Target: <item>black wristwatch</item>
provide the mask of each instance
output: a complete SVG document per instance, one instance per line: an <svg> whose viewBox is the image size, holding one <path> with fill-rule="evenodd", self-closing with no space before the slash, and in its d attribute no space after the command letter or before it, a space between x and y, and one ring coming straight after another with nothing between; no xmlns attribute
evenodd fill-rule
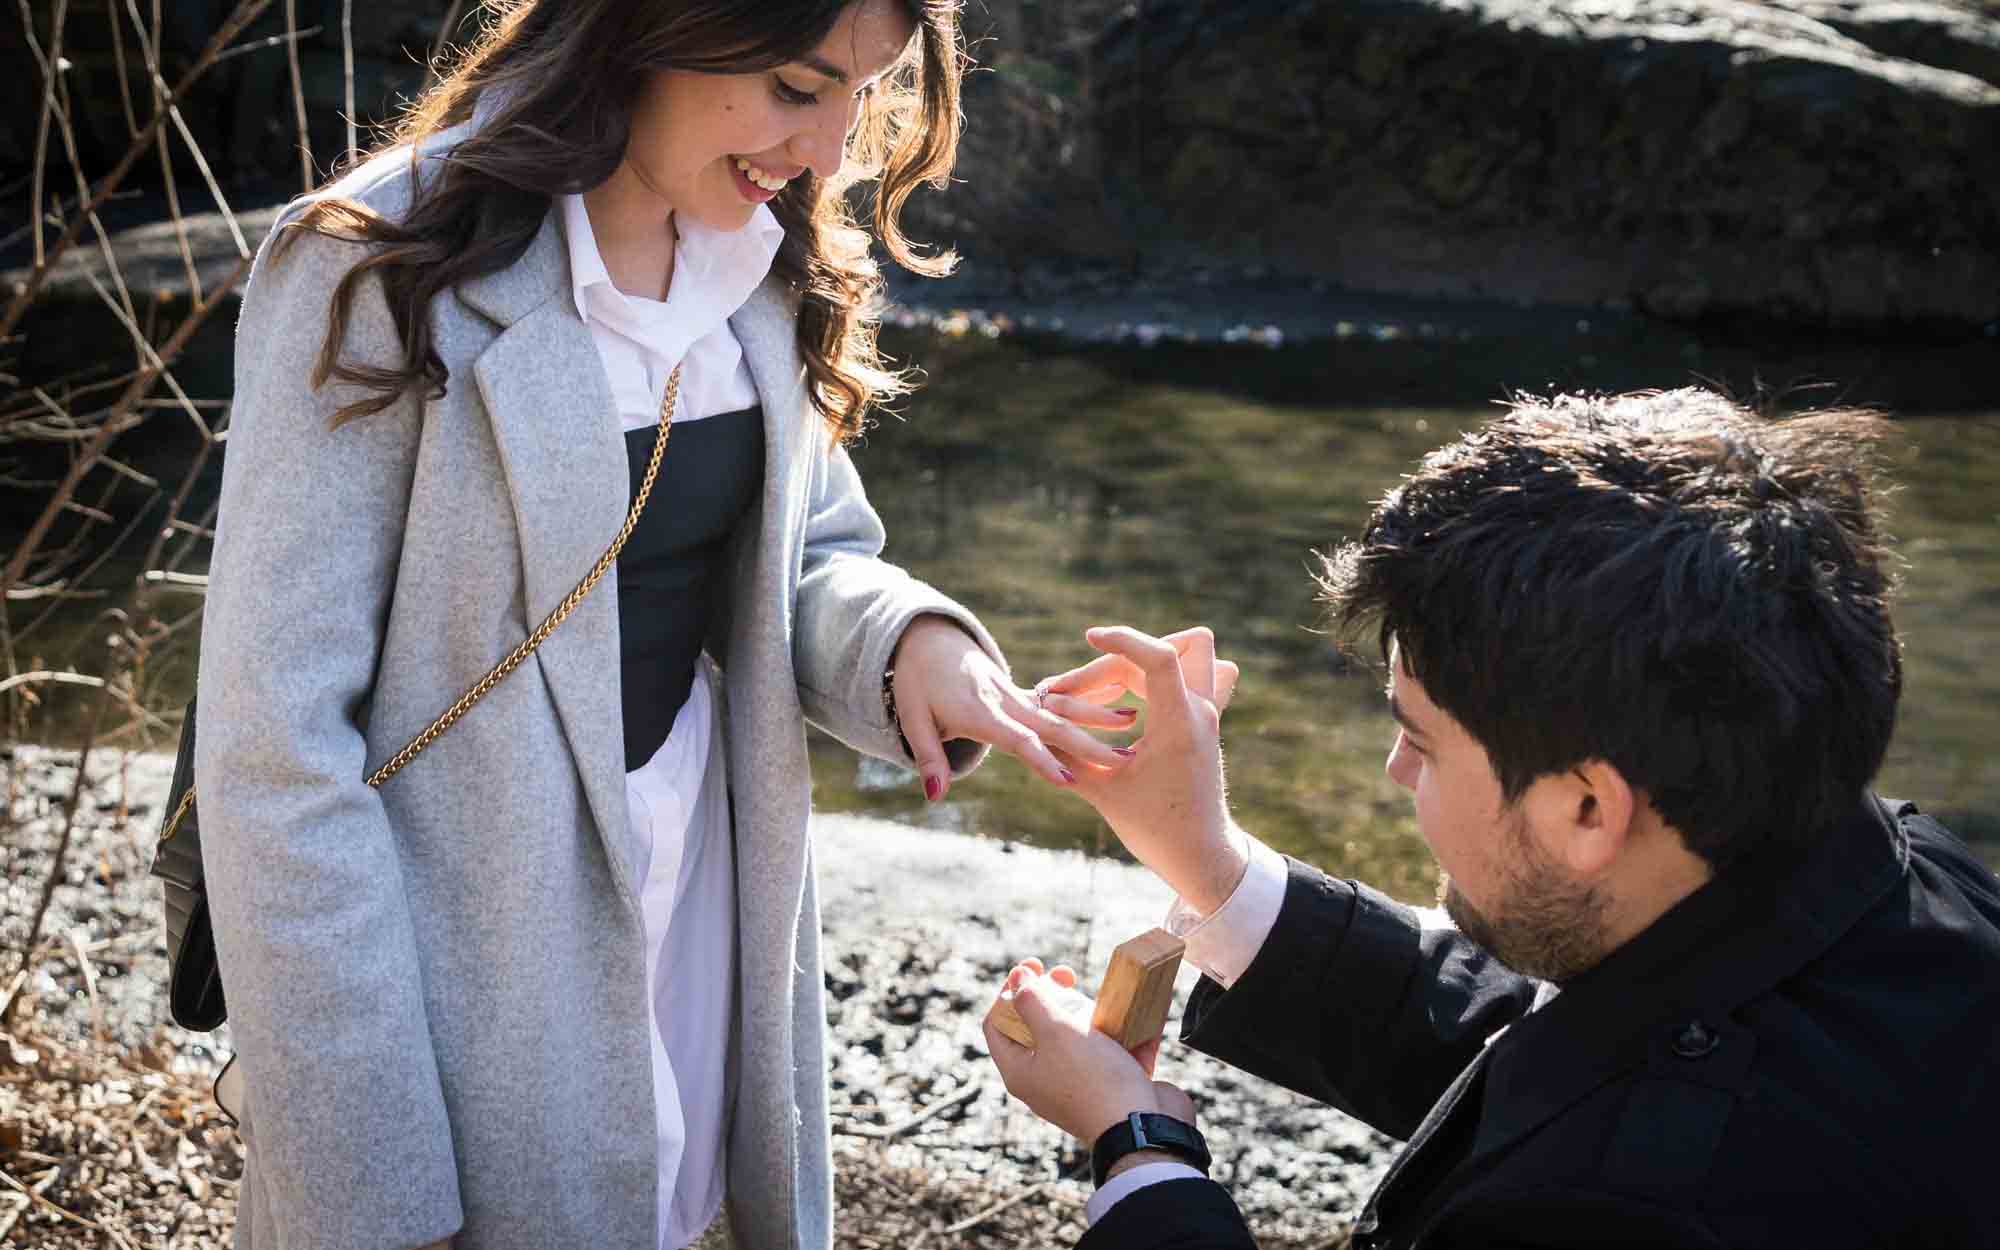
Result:
<svg viewBox="0 0 2000 1250"><path fill-rule="evenodd" d="M1123 1156L1142 1150L1155 1150L1172 1154L1206 1174L1211 1164L1211 1157L1202 1136L1194 1126L1164 1114L1133 1112L1125 1119L1114 1124L1097 1138L1092 1151L1093 1184L1101 1188L1110 1169Z"/></svg>

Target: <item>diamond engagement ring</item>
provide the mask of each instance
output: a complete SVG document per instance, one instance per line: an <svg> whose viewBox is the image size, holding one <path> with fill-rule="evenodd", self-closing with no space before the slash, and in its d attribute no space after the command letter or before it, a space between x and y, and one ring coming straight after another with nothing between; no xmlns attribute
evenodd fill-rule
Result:
<svg viewBox="0 0 2000 1250"><path fill-rule="evenodd" d="M1038 709L1046 711L1046 699L1049 693L1048 686L1048 678L1037 682L1033 689L1034 702Z"/></svg>

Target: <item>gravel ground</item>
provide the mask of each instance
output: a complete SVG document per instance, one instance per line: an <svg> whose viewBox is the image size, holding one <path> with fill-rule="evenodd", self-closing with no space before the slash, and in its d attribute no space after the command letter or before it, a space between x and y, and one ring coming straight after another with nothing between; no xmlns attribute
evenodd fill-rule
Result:
<svg viewBox="0 0 2000 1250"><path fill-rule="evenodd" d="M1019 1247L1067 1245L1081 1232L1087 1184L1074 1179L1086 1162L1073 1143L1008 1098L986 1055L978 1022L1006 969L1022 955L1072 963L1092 983L1116 944L1158 923L1169 897L1154 877L1127 864L857 817L825 815L815 829L824 923L840 1247ZM76 753L1 747L11 819L0 830L8 875L0 906L0 995L15 1001L0 1055L0 1244L62 1249L109 1244L194 1250L226 1244L241 1154L207 1094L207 1079L228 1050L227 1030L193 1035L164 1023L157 892L144 870L172 762L162 755L92 755L60 887L53 891L34 960L17 976L18 955L42 898L76 775ZM1169 1042L1159 1072L1194 1095L1216 1160L1215 1175L1235 1192L1263 1246L1287 1250L1344 1245L1345 1230L1397 1146L1361 1124ZM1184 968L1175 1014L1195 976Z"/></svg>

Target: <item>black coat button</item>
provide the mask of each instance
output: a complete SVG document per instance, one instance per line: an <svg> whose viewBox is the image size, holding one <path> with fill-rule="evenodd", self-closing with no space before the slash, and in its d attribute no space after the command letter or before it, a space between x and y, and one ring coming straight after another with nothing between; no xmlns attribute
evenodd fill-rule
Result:
<svg viewBox="0 0 2000 1250"><path fill-rule="evenodd" d="M1716 1049L1720 1041L1719 1034L1697 1019L1685 1024L1673 1039L1672 1048L1675 1055L1681 1058L1691 1060L1705 1057Z"/></svg>

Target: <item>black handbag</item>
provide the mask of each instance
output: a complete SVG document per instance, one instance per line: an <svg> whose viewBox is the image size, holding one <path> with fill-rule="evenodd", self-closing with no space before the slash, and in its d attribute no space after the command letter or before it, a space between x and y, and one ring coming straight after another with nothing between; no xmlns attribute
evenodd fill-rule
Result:
<svg viewBox="0 0 2000 1250"><path fill-rule="evenodd" d="M196 706L192 699L186 707L174 771L151 873L163 882L164 924L169 965L169 1013L176 1024L194 1031L210 1031L226 1021L227 1010L206 895L194 777ZM682 372L676 365L665 389L651 459L620 531L590 571L527 638L415 738L367 778L369 786L379 787L466 713L540 646L608 571L636 527L656 479L668 440Z"/></svg>
<svg viewBox="0 0 2000 1250"><path fill-rule="evenodd" d="M226 1019L226 1005L217 963L204 885L198 819L192 805L196 712L192 699L186 708L167 806L169 827L176 813L182 814L177 834L160 839L151 872L162 881L167 952L170 970L168 1003L171 1017L179 1026L199 1032L216 1028Z"/></svg>

